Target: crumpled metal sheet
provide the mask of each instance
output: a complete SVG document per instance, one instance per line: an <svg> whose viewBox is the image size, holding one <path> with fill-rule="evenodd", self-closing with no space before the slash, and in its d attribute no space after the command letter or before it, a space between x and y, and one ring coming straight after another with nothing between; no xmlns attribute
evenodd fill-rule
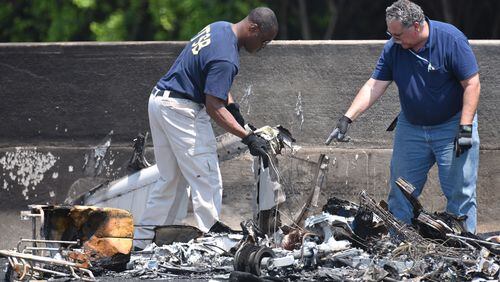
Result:
<svg viewBox="0 0 500 282"><path fill-rule="evenodd" d="M168 278L177 277L204 278L212 277L217 274L225 274L226 279L233 268L233 258L229 251L244 237L239 234L213 234L213 236L202 237L194 239L186 243L175 242L167 245L158 246L154 243L151 244L142 251L133 253L127 266L127 270L119 274L119 277L127 278L137 277L143 279Z"/></svg>

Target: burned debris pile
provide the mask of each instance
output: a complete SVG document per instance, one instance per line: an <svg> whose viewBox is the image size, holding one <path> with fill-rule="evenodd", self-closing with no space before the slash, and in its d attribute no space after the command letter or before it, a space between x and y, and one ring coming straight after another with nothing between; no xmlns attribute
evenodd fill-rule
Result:
<svg viewBox="0 0 500 282"><path fill-rule="evenodd" d="M241 223L242 232L227 230L220 233L203 234L191 231L192 227L167 227L169 236L183 237L181 242L173 242L160 246L154 243L141 252L133 252L126 271L106 274L114 277L152 279L157 278L210 278L229 279L233 281L248 281L317 280L344 281L399 281L405 279L420 281L452 280L456 281L469 280L485 281L499 278L500 258L500 244L482 239L466 232L456 233L455 226L447 224L450 215L442 213L433 214L425 223L426 229L405 225L396 220L382 205L378 204L367 193L361 192L359 205L333 197L323 208L323 212L307 217L303 226L279 226L273 233L265 234L252 219ZM179 236L188 232L191 236Z"/></svg>
<svg viewBox="0 0 500 282"><path fill-rule="evenodd" d="M329 160L328 156L320 154L309 195L293 215L284 212L283 206L287 199L286 187L279 171L276 155L286 148L293 149L291 133L281 127L264 127L255 132L270 142L272 151L266 164L260 160L254 163L256 182L256 193L253 219L240 222L241 230L234 230L218 221L206 235L195 227L182 225L156 226L154 242L142 250L132 251L133 231L133 217L143 211L144 205L139 194L145 193L159 176L155 166L150 166L144 158L144 137L136 139L130 169L134 173L70 199L67 206L30 206L31 210L21 214L33 222L33 239L22 239L15 250L0 250L0 256L8 259L7 280L22 280L56 278L69 278L89 281L113 279L213 279L236 281L399 281L409 279L413 281L486 281L500 279L500 237L483 238L465 231L463 225L465 218L458 218L444 212L429 213L413 195L414 187L403 179L397 179L396 183L413 207L413 221L411 226L399 222L389 211L385 202L378 203L365 191L360 192L358 204L333 197L321 208L317 206L320 190L325 186ZM219 158L228 159L241 152L240 144L231 138L220 138L218 144Z"/></svg>
<svg viewBox="0 0 500 282"><path fill-rule="evenodd" d="M9 276L14 279L41 279L49 277L64 277L88 280L99 280L108 277L128 279L188 278L193 279L225 279L240 281L322 280L339 281L397 281L410 278L414 281L467 280L485 281L499 278L500 260L500 244L494 240L486 240L462 230L460 220L445 213L430 214L421 208L412 227L398 221L386 209L384 204L377 204L367 193L361 192L359 204L336 198L330 198L320 213L307 217L302 226L280 224L274 230L263 231L252 219L241 223L241 231L233 230L220 223L206 234L191 226L161 226L156 228L156 236L154 242L142 251L131 251L131 218L126 212L112 209L106 210L87 207L63 207L33 206L32 211L24 216L43 217L42 236L45 240L25 240L20 243L17 250L1 250L0 254L8 258L10 265ZM405 190L411 188L411 184L399 180ZM421 207L416 199L412 199L417 207ZM26 246L34 243L33 247Z"/></svg>
<svg viewBox="0 0 500 282"><path fill-rule="evenodd" d="M331 198L323 208L323 212L306 218L303 227L281 225L272 233L266 234L251 220L241 223L242 232L234 231L204 234L194 233L193 238L185 237L184 241L158 246L154 243L141 252L134 252L126 271L109 275L127 278L218 278L236 281L271 281L289 280L372 281L399 281L405 279L420 281L452 280L456 281L477 279L481 281L499 279L500 257L500 244L484 240L472 234L457 231L460 222L454 221L449 225L451 215L444 213L436 213L414 226L407 226L396 220L382 205L378 204L366 193L361 192L359 205L341 199ZM190 227L178 227L175 232L170 229L170 235L186 233Z"/></svg>

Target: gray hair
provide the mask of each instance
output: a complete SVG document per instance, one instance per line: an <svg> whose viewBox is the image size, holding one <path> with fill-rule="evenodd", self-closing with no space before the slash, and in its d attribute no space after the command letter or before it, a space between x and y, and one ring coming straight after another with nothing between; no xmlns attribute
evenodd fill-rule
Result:
<svg viewBox="0 0 500 282"><path fill-rule="evenodd" d="M278 22L274 12L270 9L266 7L259 7L250 11L248 18L251 22L257 24L263 33L267 33L271 31L277 31L278 29Z"/></svg>
<svg viewBox="0 0 500 282"><path fill-rule="evenodd" d="M389 22L396 20L401 22L404 27L410 27L413 23L418 22L419 24L423 24L425 17L422 8L418 5L408 0L398 0L386 9L386 21Z"/></svg>

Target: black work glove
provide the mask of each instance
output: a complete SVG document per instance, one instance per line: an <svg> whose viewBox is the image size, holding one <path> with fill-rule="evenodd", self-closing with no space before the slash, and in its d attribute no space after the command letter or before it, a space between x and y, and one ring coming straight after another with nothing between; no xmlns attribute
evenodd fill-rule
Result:
<svg viewBox="0 0 500 282"><path fill-rule="evenodd" d="M344 115L338 121L338 123L325 142L326 145L330 144L333 139L335 139L338 141L348 141L346 134L347 131L350 123L352 123L351 119Z"/></svg>
<svg viewBox="0 0 500 282"><path fill-rule="evenodd" d="M248 147L251 154L251 155L255 156L259 156L263 158L264 163L268 163L268 154L267 152L269 147L267 141L261 137L258 136L252 133L242 139L242 143L246 144Z"/></svg>
<svg viewBox="0 0 500 282"><path fill-rule="evenodd" d="M470 125L461 125L460 124L458 133L455 139L454 145L454 149L456 154L456 157L458 157L472 147L472 124L468 124Z"/></svg>
<svg viewBox="0 0 500 282"><path fill-rule="evenodd" d="M240 126L244 127L245 123L244 119L239 109L239 104L235 103L231 103L225 107L232 115L238 123Z"/></svg>

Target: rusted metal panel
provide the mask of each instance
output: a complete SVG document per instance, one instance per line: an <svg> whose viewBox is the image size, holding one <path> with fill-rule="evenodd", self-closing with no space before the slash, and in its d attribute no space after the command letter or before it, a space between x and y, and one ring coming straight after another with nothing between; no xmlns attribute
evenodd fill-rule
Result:
<svg viewBox="0 0 500 282"><path fill-rule="evenodd" d="M42 228L42 235L45 239L52 240L79 240L82 244L83 254L77 253L71 254L76 258L83 263L87 261L94 266L98 265L107 268L114 269L124 267L128 260L132 249L133 235L133 219L132 214L125 210L113 208L103 208L91 206L46 206L42 208L44 221Z"/></svg>

